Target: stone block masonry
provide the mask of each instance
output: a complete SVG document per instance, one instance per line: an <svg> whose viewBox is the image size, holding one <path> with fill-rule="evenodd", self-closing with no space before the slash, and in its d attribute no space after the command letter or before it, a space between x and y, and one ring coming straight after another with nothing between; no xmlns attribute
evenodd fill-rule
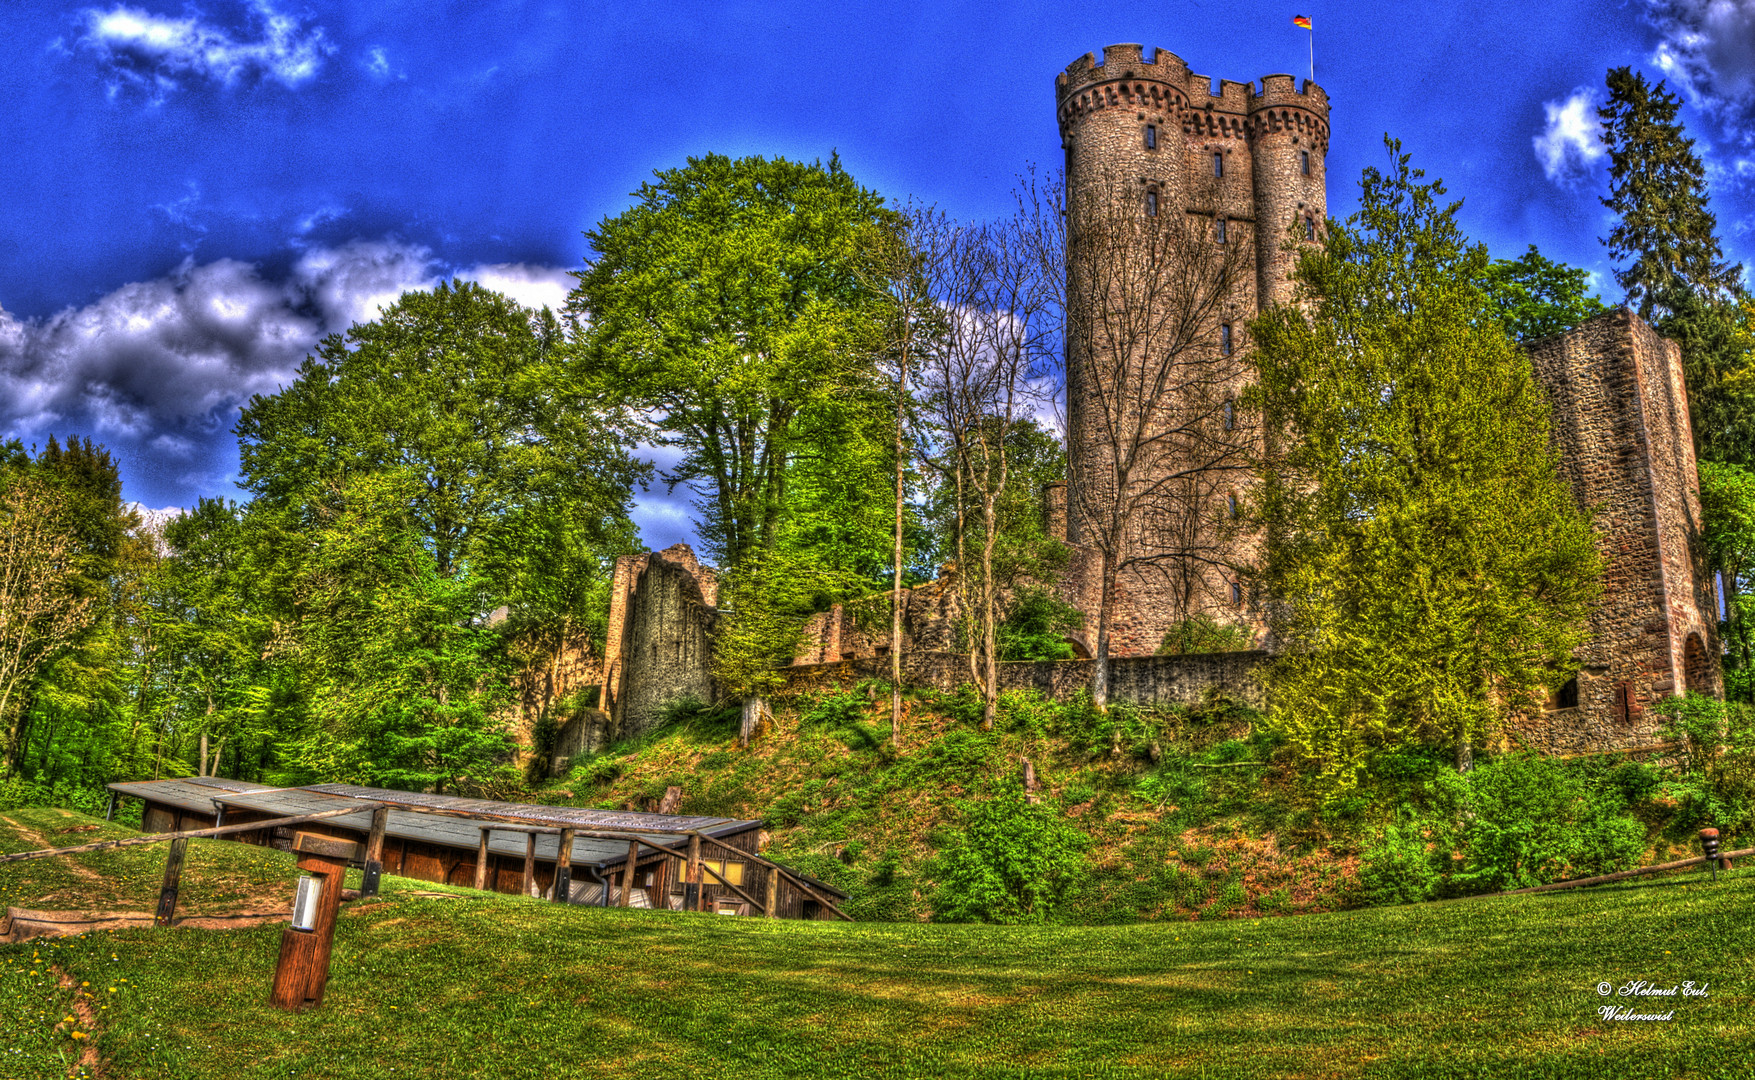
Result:
<svg viewBox="0 0 1755 1080"><path fill-rule="evenodd" d="M1575 752L1645 745L1655 741L1656 718L1647 711L1655 701L1690 690L1722 697L1717 630L1717 593L1704 552L1696 466L1679 346L1663 338L1635 314L1624 309L1604 314L1564 334L1530 346L1533 369L1549 395L1553 418L1551 434L1562 472L1579 504L1590 512L1605 565L1602 596L1589 617L1590 638L1578 654L1577 704L1551 708L1519 733L1533 746L1553 752Z"/></svg>

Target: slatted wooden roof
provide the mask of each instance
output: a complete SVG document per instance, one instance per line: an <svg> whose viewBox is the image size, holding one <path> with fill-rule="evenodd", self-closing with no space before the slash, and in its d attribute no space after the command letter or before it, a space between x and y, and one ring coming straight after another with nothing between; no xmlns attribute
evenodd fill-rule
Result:
<svg viewBox="0 0 1755 1080"><path fill-rule="evenodd" d="M264 785L212 777L189 777L167 780L109 783L108 789L120 795L136 797L180 809L209 815L214 814L216 797L232 794L268 790L273 790Z"/></svg>
<svg viewBox="0 0 1755 1080"><path fill-rule="evenodd" d="M337 809L361 800L479 815L534 826L604 831L639 830L641 845L674 848L687 844L686 832L697 829L720 838L760 827L761 822L709 817L692 817L520 804L335 784L283 789L211 777L108 784L117 793L207 814L214 813L216 803L282 818ZM494 824L491 820L470 820L392 808L385 828L388 836L476 852L482 826ZM628 841L577 836L572 849L572 865L599 868L625 863ZM490 852L522 859L527 841L524 833L501 831L490 836ZM326 824L364 833L370 830L372 809L364 806L359 812L325 820ZM536 858L551 863L558 857L559 836L537 835Z"/></svg>

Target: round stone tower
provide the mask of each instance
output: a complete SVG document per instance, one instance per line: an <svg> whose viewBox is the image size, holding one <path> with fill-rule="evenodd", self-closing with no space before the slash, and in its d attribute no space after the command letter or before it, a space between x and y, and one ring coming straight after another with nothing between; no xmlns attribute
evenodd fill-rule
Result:
<svg viewBox="0 0 1755 1080"><path fill-rule="evenodd" d="M1110 655L1153 653L1171 626L1200 613L1260 635L1264 622L1244 583L1251 552L1223 535L1249 485L1235 459L1209 450L1212 443L1241 439L1232 402L1250 379L1246 323L1269 304L1289 302L1296 241L1315 242L1323 229L1329 104L1320 86L1270 74L1257 86L1198 75L1172 53L1121 43L1078 59L1056 78L1057 119L1065 153L1068 246L1067 445L1066 537L1078 553L1067 575L1066 594L1094 627L1102 593L1097 545L1129 564L1113 582ZM1101 541L1101 522L1122 484L1163 495L1159 522L1142 515L1127 527L1126 554L1113 534ZM1121 475L1114 450L1129 429L1177 430L1136 474ZM1147 290L1200 291L1202 278L1223 282L1214 295L1150 299ZM1158 329L1118 326L1130 305ZM1167 349L1189 349L1167 379L1161 358ZM1170 388L1153 402L1153 383Z"/></svg>

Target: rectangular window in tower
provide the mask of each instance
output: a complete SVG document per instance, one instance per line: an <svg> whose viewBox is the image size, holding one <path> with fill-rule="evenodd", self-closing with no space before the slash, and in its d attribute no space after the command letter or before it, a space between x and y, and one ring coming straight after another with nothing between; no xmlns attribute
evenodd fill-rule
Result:
<svg viewBox="0 0 1755 1080"><path fill-rule="evenodd" d="M1229 516L1233 519L1238 518L1239 514L1238 502L1235 493L1228 493L1228 506Z"/></svg>
<svg viewBox="0 0 1755 1080"><path fill-rule="evenodd" d="M1213 156L1213 176L1220 177L1224 176L1223 167L1223 155L1216 152Z"/></svg>
<svg viewBox="0 0 1755 1080"><path fill-rule="evenodd" d="M1310 176L1310 158L1309 151L1301 151L1301 171L1303 175Z"/></svg>
<svg viewBox="0 0 1755 1080"><path fill-rule="evenodd" d="M1227 242L1227 222L1223 217L1216 219L1216 225L1215 230L1217 242L1222 244Z"/></svg>
<svg viewBox="0 0 1755 1080"><path fill-rule="evenodd" d="M1155 150L1157 147L1157 126L1148 124L1145 128L1144 144L1146 150Z"/></svg>
<svg viewBox="0 0 1755 1080"><path fill-rule="evenodd" d="M1313 217L1306 217L1305 222L1306 241L1314 241L1316 238L1315 222Z"/></svg>
<svg viewBox="0 0 1755 1080"><path fill-rule="evenodd" d="M1148 191L1146 195L1145 208L1146 215L1150 217L1156 217L1158 213L1158 197L1156 191Z"/></svg>
<svg viewBox="0 0 1755 1080"><path fill-rule="evenodd" d="M1232 329L1230 324L1222 324L1220 328L1220 345L1221 355L1230 356L1232 349ZM1226 409L1229 410L1229 402ZM1229 417L1229 411L1226 416Z"/></svg>
<svg viewBox="0 0 1755 1080"><path fill-rule="evenodd" d="M1241 585L1237 582L1231 582L1230 587L1232 604L1241 604L1242 600L1242 592Z"/></svg>
<svg viewBox="0 0 1755 1080"><path fill-rule="evenodd" d="M1235 429L1234 401L1228 398L1223 404L1222 409L1222 422L1224 430L1229 431Z"/></svg>

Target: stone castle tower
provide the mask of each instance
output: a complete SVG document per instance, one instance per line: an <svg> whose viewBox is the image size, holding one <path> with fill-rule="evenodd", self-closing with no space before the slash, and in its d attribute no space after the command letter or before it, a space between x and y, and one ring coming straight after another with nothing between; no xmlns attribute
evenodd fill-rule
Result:
<svg viewBox="0 0 1755 1080"><path fill-rule="evenodd" d="M1209 414L1217 431L1232 428L1231 397L1251 378L1246 356L1230 367L1215 360L1248 350L1242 327L1267 305L1289 301L1298 243L1318 241L1325 217L1329 103L1322 88L1286 75L1267 75L1258 87L1195 75L1177 56L1124 43L1078 59L1056 78L1057 119L1066 155L1068 222L1067 484L1046 492L1050 533L1067 539L1075 552L1062 590L1093 626L1102 591L1092 540L1105 508L1115 506L1113 449L1129 418L1109 406L1117 383L1138 377L1155 350L1176 343L1093 333L1088 327L1133 304L1157 280L1134 270L1152 258L1143 231L1127 232L1125 244L1093 250L1091 238L1123 221L1195 222L1199 241L1171 252L1170 262L1210 259L1210 252L1227 250L1221 294L1181 328L1213 347L1189 355L1215 378L1184 380L1169 392L1179 400L1158 424ZM1628 310L1611 312L1530 348L1533 369L1553 405L1553 436L1563 474L1592 519L1605 565L1602 598L1590 616L1590 639L1579 652L1580 674L1517 731L1522 743L1554 753L1649 745L1658 726L1648 706L1687 689L1722 697L1717 593L1703 550L1697 473L1679 349ZM1259 598L1248 596L1235 569L1252 562L1250 540L1224 535L1225 504L1250 481L1245 474L1201 494L1195 541L1137 530L1128 540L1134 553L1175 542L1200 552L1194 589L1163 565L1144 561L1117 576L1112 612L1111 656L1152 654L1171 625L1193 613L1251 630L1266 647ZM1157 459L1135 485L1155 483L1180 463L1173 454ZM1212 276L1216 262L1184 277Z"/></svg>
<svg viewBox="0 0 1755 1080"><path fill-rule="evenodd" d="M1329 102L1320 86L1270 74L1257 86L1196 75L1174 54L1120 43L1080 58L1055 79L1057 118L1066 157L1069 265L1067 386L1068 486L1048 493L1051 532L1070 541L1076 553L1064 585L1070 603L1093 614L1102 596L1097 543L1122 473L1112 459L1117 440L1139 442L1138 419L1165 437L1142 468L1127 478L1140 517L1128 527L1129 564L1117 574L1110 655L1135 655L1155 652L1170 626L1199 613L1263 638L1261 610L1231 566L1249 562L1249 551L1221 534L1249 481L1228 471L1214 443L1241 440L1231 400L1248 380L1246 323L1268 304L1289 300L1297 241L1315 241L1325 220ZM1153 531L1150 502L1176 507L1159 518L1187 523L1178 537ZM1115 268L1155 261L1190 271L1123 273ZM1155 562L1141 554L1155 548L1194 554ZM1150 487L1179 472L1210 478ZM1217 295L1200 295L1200 281L1216 282ZM1156 358L1184 349L1173 365ZM1197 456L1203 467L1182 468Z"/></svg>

